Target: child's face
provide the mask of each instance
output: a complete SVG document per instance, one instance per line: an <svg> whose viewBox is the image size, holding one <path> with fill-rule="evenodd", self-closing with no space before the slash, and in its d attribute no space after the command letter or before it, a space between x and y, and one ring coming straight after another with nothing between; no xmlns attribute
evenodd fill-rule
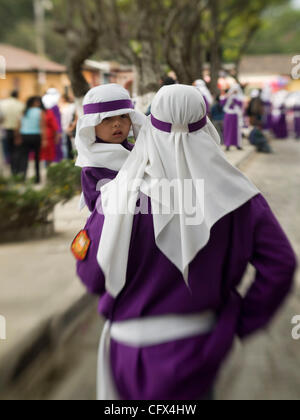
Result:
<svg viewBox="0 0 300 420"><path fill-rule="evenodd" d="M95 127L96 135L102 140L106 142L116 144L120 144L124 142L128 137L131 126L131 120L128 113L123 115L117 116L104 119L101 124Z"/></svg>

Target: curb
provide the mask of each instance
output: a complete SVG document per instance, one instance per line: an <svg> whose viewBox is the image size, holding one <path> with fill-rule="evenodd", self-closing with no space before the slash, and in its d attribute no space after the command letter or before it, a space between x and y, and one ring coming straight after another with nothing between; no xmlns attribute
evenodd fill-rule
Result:
<svg viewBox="0 0 300 420"><path fill-rule="evenodd" d="M246 155L241 158L235 166L239 169L241 169L241 167L249 162L252 158L256 156L256 149L254 148L250 150L249 150Z"/></svg>
<svg viewBox="0 0 300 420"><path fill-rule="evenodd" d="M3 358L0 369L0 399L8 393L21 379L38 360L42 355L50 352L56 348L60 342L64 340L68 334L71 334L80 319L94 307L95 301L95 297L89 294L85 294L71 305L63 312L50 318L42 323L25 338L23 337L16 346L16 351Z"/></svg>

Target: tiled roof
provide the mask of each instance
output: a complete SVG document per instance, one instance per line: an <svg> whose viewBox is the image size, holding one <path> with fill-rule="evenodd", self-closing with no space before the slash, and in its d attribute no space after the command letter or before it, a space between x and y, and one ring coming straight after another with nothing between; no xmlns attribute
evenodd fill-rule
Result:
<svg viewBox="0 0 300 420"><path fill-rule="evenodd" d="M47 72L58 73L62 73L66 72L66 67L42 57L38 56L38 55L23 49L17 48L10 45L0 43L0 55L4 57L6 61L6 71L14 71L18 72L25 71L34 71L41 70Z"/></svg>

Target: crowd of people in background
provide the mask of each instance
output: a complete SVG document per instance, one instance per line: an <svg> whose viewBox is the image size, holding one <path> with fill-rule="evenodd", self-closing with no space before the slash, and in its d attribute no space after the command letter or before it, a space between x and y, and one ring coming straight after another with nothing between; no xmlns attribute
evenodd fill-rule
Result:
<svg viewBox="0 0 300 420"><path fill-rule="evenodd" d="M19 176L25 181L27 177L29 160L34 160L35 164L35 184L41 183L40 168L40 162L45 162L46 168L53 162L57 163L64 159L74 159L74 153L73 141L77 120L77 116L75 104L68 95L61 96L55 88L50 88L43 97L33 96L28 99L25 105L19 100L19 94L16 90L11 93L10 97L4 100L0 104L0 116L2 131L2 144L4 161L8 165L13 176Z"/></svg>
<svg viewBox="0 0 300 420"><path fill-rule="evenodd" d="M207 84L204 80L200 79L194 82L194 86L201 92L205 100L208 114L219 134L226 151L230 151L231 147L235 147L238 150L243 150L243 140L246 136L250 143L255 146L257 151L263 153L273 153L269 140L270 135L278 139L286 139L294 136L296 140L300 140L300 91L296 92L290 92L284 89L273 92L272 88L270 84L266 84L263 89L259 89L255 88L251 90L248 86L242 86L236 82L232 84L230 88L224 88L219 90L218 94L214 98ZM166 76L161 78L161 86L173 84L177 83L175 79ZM146 113L149 115L151 111L151 105ZM248 96L245 94L248 89Z"/></svg>
<svg viewBox="0 0 300 420"><path fill-rule="evenodd" d="M25 181L28 170L28 163L32 158L35 162L35 182L40 184L40 161L45 162L46 167L55 162L59 162L63 159L74 159L74 139L76 131L77 117L76 108L73 100L67 95L62 96L55 88L51 88L41 97L35 96L28 99L25 105L18 99L19 95L18 91L13 91L10 97L0 102L0 125L2 129L2 145L4 161L10 168L12 175L20 175ZM268 138L268 132L278 139L285 139L292 135L300 141L300 92L289 92L284 89L274 92L268 83L263 89L251 89L250 98L245 93L246 86L242 86L237 83L226 89L220 89L219 93L213 97L206 82L201 79L194 81L194 86L201 92L205 100L208 114L218 132L227 151L234 147L238 150L243 150L243 137L248 137L249 142L261 153L273 153ZM172 77L166 75L161 77L160 86L166 86L176 84L176 80ZM146 116L151 114L151 103L147 109ZM287 114L292 117L293 127L291 127L291 117L288 122Z"/></svg>

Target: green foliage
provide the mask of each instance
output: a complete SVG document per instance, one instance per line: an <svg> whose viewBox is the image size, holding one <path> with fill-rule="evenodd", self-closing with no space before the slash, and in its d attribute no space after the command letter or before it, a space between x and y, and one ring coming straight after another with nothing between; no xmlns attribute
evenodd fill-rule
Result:
<svg viewBox="0 0 300 420"><path fill-rule="evenodd" d="M251 54L268 54L272 53L293 54L299 52L300 26L299 24L300 20L300 10L293 10L287 6L283 8L273 8L264 14L263 24L260 30L259 30L250 44L247 52Z"/></svg>
<svg viewBox="0 0 300 420"><path fill-rule="evenodd" d="M74 162L70 161L62 161L61 163L52 165L48 170L46 186L39 190L35 188L31 182L28 182L24 185L19 178L7 178L0 177L0 231L4 234L10 232L15 232L25 227L28 228L35 226L47 224L56 204L61 202L65 203L81 191L80 179L81 169L74 166Z"/></svg>
<svg viewBox="0 0 300 420"><path fill-rule="evenodd" d="M16 30L15 26L24 20L33 19L33 5L32 0L0 0L0 36L1 42L4 42L8 33Z"/></svg>
<svg viewBox="0 0 300 420"><path fill-rule="evenodd" d="M48 223L48 219L54 208L57 202L51 195L51 191L47 188L45 188L40 191L34 190L30 183L28 185L16 184L14 180L5 180L1 177L0 182L0 230L2 234L17 231L25 227L30 227Z"/></svg>
<svg viewBox="0 0 300 420"><path fill-rule="evenodd" d="M75 166L74 162L69 160L65 160L60 163L51 165L48 169L47 174L47 182L48 186L51 190L53 196L57 197L57 200L65 203L81 191L81 169Z"/></svg>
<svg viewBox="0 0 300 420"><path fill-rule="evenodd" d="M163 45L168 33L164 33L164 26L177 8L181 8L179 25L173 27L173 50L170 54L171 57L178 56L181 61L186 61L185 66L191 66L187 59L187 51L199 40L199 55L207 56L210 52L214 31L219 30L224 61L237 61L241 54L293 53L298 52L300 29L299 23L300 12L292 9L289 1L283 0L253 0L246 2L239 0L211 0L197 3L206 5L202 14L200 29L194 30L185 16L192 7L192 0L116 0L116 10L113 6L113 0L103 0L103 19L92 24L107 27L106 34L102 35L99 51L92 57L101 60L110 60L136 64L133 57L144 60L143 52L146 47L145 56L149 56L148 46L142 41L150 30L141 22L151 22L151 38L150 42L155 60L161 68L166 65L170 66ZM71 8L72 16L68 16L68 0L52 0L53 10L46 13L46 52L49 58L65 64L68 55L67 40L96 16L95 9L100 0L84 0L86 16L82 19L78 1L74 1ZM33 0L0 0L0 37L1 41L35 52L36 46L33 6ZM70 18L75 29L69 37L58 34L55 28L60 21L69 23ZM219 4L219 21L221 28L217 28L212 24L209 8L214 2ZM116 26L119 35L116 40L108 29L113 27L117 13L119 15ZM188 36L188 29L194 32L192 37ZM185 47L188 38L190 48ZM146 21L142 17L147 16Z"/></svg>

